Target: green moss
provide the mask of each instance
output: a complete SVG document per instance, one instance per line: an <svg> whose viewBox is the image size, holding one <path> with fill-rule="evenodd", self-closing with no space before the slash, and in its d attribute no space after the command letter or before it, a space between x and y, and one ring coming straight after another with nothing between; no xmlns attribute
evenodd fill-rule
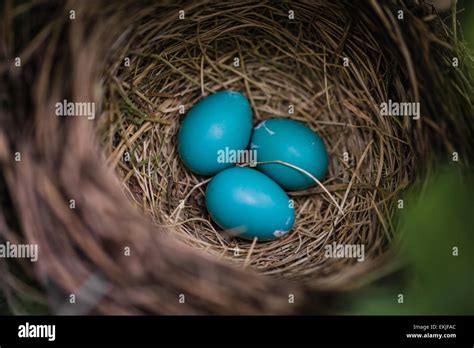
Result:
<svg viewBox="0 0 474 348"><path fill-rule="evenodd" d="M359 314L435 314L444 315L474 314L474 296L472 296L474 285L473 267L474 253L474 206L472 202L474 195L474 178L472 174L466 175L455 169L444 168L409 195L406 200L405 208L400 215L398 237L399 258L407 267L403 275L398 277L398 281L385 286L380 284L364 290L355 300L352 312ZM398 294L403 294L403 304L398 303Z"/></svg>

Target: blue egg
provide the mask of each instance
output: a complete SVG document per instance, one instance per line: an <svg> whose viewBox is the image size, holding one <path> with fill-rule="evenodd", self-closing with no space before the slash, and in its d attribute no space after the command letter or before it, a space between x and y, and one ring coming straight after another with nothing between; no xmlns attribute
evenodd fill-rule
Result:
<svg viewBox="0 0 474 348"><path fill-rule="evenodd" d="M328 156L326 148L320 137L313 131L302 123L294 120L288 119L278 118L264 121L254 128L250 148L256 151L257 162L262 162L278 160L291 164L308 172L319 180L323 179L328 169ZM280 164L271 163L273 164L262 164L257 166L258 169L273 179L285 189L290 190L299 190L306 189L316 184L312 178L304 173L293 168Z"/></svg>
<svg viewBox="0 0 474 348"><path fill-rule="evenodd" d="M218 155L226 150L228 154L234 151L245 150L249 142L252 130L252 111L247 98L238 92L226 91L216 93L205 98L195 105L188 113L182 123L178 137L178 151L183 162L191 171L197 174L209 176L235 164L230 162L224 157Z"/></svg>
<svg viewBox="0 0 474 348"><path fill-rule="evenodd" d="M223 229L235 236L247 239L257 237L259 241L273 240L286 234L292 229L295 219L295 214L292 202L282 188L267 176L254 169L239 167L234 167L218 173L209 183L206 192L206 206L213 220Z"/></svg>

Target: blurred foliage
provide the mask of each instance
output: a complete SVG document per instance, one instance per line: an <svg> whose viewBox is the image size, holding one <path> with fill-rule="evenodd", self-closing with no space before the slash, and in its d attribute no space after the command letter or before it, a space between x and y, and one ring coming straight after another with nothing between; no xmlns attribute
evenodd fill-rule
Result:
<svg viewBox="0 0 474 348"><path fill-rule="evenodd" d="M461 26L463 36L471 52L474 54L474 1L470 0L463 0L458 2L457 8L463 10L459 14L459 19Z"/></svg>
<svg viewBox="0 0 474 348"><path fill-rule="evenodd" d="M0 315L45 315L50 313L46 300L42 294L42 289L35 279L25 273L25 270L20 267L17 263L7 260L7 272L16 279L16 283L21 285L21 290L17 291L11 290L8 302L7 297L0 291Z"/></svg>
<svg viewBox="0 0 474 348"><path fill-rule="evenodd" d="M428 178L426 182L418 184L407 196L404 207L399 217L398 258L405 267L405 272L395 275L396 279L390 279L388 284L380 284L361 291L354 300L351 314L418 314L423 315L474 314L474 203L474 173L462 173L458 170L443 168ZM403 303L398 302L398 294L403 294ZM459 255L455 257L456 247Z"/></svg>

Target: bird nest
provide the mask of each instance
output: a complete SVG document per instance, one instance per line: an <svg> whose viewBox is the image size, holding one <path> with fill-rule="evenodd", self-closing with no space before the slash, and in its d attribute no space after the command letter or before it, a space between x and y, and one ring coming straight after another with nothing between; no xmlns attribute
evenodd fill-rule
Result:
<svg viewBox="0 0 474 348"><path fill-rule="evenodd" d="M334 13L336 8L297 4L261 5L247 8L216 5L185 13L185 19L163 23L151 17L140 24L145 28L139 34L130 37L126 54L131 66L121 64L111 71L105 108L109 110L107 117L101 119L101 133L110 162L115 166L126 191L136 205L158 225L167 227L172 235L189 245L215 257L226 259L242 267L252 267L265 274L293 278L310 278L315 282L324 282L330 277L344 273L357 260L349 258L328 258L324 248L333 243L344 245L363 244L367 260L376 257L384 251L393 235L392 218L397 197L414 175L414 157L409 148L415 136L411 123L380 115L380 103L389 99L388 90L394 90L378 77L390 68L392 58L385 57L376 39L361 25L347 25L348 19ZM204 204L206 178L192 174L178 158L177 135L185 112L203 97L222 90L239 91L247 96L252 106L255 124L268 118L279 117L291 118L303 122L321 135L327 146L330 159L329 173L320 186L307 190L289 193L295 203L296 224L289 236L267 243L247 241L226 235L212 222ZM401 100L406 91L399 87L391 98ZM394 78L392 86L402 86L400 79ZM329 16L337 21L324 21ZM296 16L291 19L291 9Z"/></svg>

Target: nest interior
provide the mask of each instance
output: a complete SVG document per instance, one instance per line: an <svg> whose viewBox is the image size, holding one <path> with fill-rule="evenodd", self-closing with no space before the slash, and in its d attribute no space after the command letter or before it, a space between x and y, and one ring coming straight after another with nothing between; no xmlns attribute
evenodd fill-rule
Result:
<svg viewBox="0 0 474 348"><path fill-rule="evenodd" d="M364 7L349 1L249 2L218 3L213 1L158 3L124 1L119 3L71 1L61 4L42 2L16 7L8 0L2 13L5 32L0 46L1 66L0 141L1 191L0 234L3 240L37 244L42 255L34 267L22 261L13 262L23 273L21 278L1 259L2 289L12 307L21 294L48 304L54 313L84 313L77 307L64 309L64 297L93 282L100 296L93 301L86 297L79 300L89 312L108 314L179 313L321 313L327 302L319 290L337 291L358 286L361 276L376 273L394 233L393 219L399 194L436 158L457 151L463 162L472 162L472 77L467 72L467 55L433 8L419 1L370 2ZM327 193L320 188L290 193L296 203L297 223L291 234L275 242L253 243L226 237L210 221L203 204L204 178L195 176L185 169L177 156L176 135L182 119L181 104L187 112L202 97L227 88L242 92L251 100L255 123L271 117L289 117L302 121L323 136L331 157L330 170L323 184L344 212L341 216ZM55 104L63 100L96 101L98 116L95 122L80 117L62 118L54 116ZM365 262L324 257L324 245L332 243L365 244ZM420 102L421 118L380 117L380 103L389 101ZM39 281L41 291L33 291L26 279ZM11 66L17 55L22 56L22 69ZM289 292L297 297L297 305L288 305ZM462 64L456 69L450 64L454 55ZM185 307L178 300L179 294L187 294ZM74 21L64 15L76 10ZM396 19L400 9L404 14L403 21ZM73 210L70 206L71 198L77 203Z"/></svg>
<svg viewBox="0 0 474 348"><path fill-rule="evenodd" d="M380 116L380 103L389 99L404 100L411 98L399 76L393 75L393 57L388 57L365 23L350 20L349 13L342 17L338 6L290 3L230 6L226 5L205 6L186 12L184 19L164 24L151 16L140 22L140 31L129 37L123 63L111 66L106 104L107 116L100 119L100 131L110 163L116 167L125 189L136 205L159 225L168 227L173 236L204 252L268 274L288 278L306 278L315 283L326 283L354 264L355 258L327 258L324 247L329 244L364 244L366 259L374 258L383 253L393 234L392 220L396 198L414 175L414 156L410 150L416 132L412 125L414 121ZM266 243L247 241L228 236L212 223L204 205L206 178L194 175L182 165L177 153L177 137L184 110L188 110L201 98L220 90L233 90L243 92L251 102L255 123L274 117L286 117L301 121L320 134L327 146L330 158L329 173L323 183L328 192L323 191L321 187L290 193L295 202L296 224L289 236ZM392 74L391 80L381 78ZM333 201L339 203L342 213Z"/></svg>

